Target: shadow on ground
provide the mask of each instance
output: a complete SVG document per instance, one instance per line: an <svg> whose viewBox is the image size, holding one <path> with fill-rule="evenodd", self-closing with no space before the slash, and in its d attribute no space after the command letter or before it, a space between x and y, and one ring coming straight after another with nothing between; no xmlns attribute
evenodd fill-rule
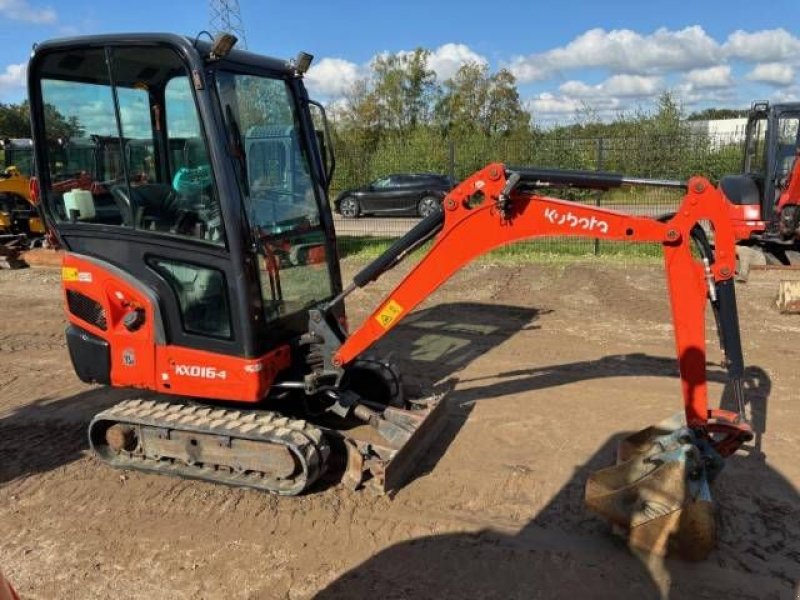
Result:
<svg viewBox="0 0 800 600"><path fill-rule="evenodd" d="M399 364L412 395L447 392L453 384L447 380L477 357L503 342L519 330L531 327L541 311L537 309L498 305L487 311L486 305L471 303L456 303L417 311L392 331L390 345L392 352L381 355ZM16 478L51 470L79 459L88 449L87 428L93 416L121 401L133 397L156 397L151 393L138 390L97 387L66 398L46 396L11 410L0 419L0 484ZM425 459L426 468L433 468L459 430L467 414L450 418ZM336 482L327 479L313 489L319 491Z"/></svg>
<svg viewBox="0 0 800 600"><path fill-rule="evenodd" d="M741 452L729 460L713 491L720 510L717 548L706 562L696 563L634 555L606 525L583 509L583 490L588 473L613 462L616 445L623 434L608 439L535 518L518 532L483 530L472 533L438 535L414 539L390 547L344 574L316 596L318 600L341 598L726 598L793 598L800 583L800 497L794 486L766 463L760 442L766 427L766 410L771 388L769 376L756 366L746 370L747 410L757 437ZM677 377L676 360L637 354L630 354L571 364L503 373L504 381L455 393L457 403L464 407L478 400L560 385L591 378L655 375ZM724 390L721 407L733 410L731 394L728 388ZM710 368L709 380L726 381L724 371Z"/></svg>
<svg viewBox="0 0 800 600"><path fill-rule="evenodd" d="M123 389L94 388L65 398L44 397L14 409L0 420L0 484L16 478L52 470L80 458L88 448L87 429L93 415L131 396L131 391Z"/></svg>

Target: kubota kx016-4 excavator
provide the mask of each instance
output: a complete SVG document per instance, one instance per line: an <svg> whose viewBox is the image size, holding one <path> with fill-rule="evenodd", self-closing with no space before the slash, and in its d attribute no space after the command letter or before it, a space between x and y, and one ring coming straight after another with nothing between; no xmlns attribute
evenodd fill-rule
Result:
<svg viewBox="0 0 800 600"><path fill-rule="evenodd" d="M620 464L594 474L587 483L587 501L594 510L630 530L635 545L664 551L666 539L674 539L695 557L710 550L714 524L707 487L727 457L752 436L743 411L743 364L734 291L735 235L724 196L703 177L683 182L630 179L614 174L555 171L491 164L466 179L445 198L442 211L425 218L343 288L327 191L334 165L327 137L314 131L311 102L301 79L312 57L302 53L288 62L231 49L232 37L220 36L212 43L166 34L132 34L55 40L38 45L28 66L29 88L37 164L50 166L49 119L54 113L79 124L86 136L103 136L106 168L101 182L67 185L52 166L39 171L38 191L47 218L65 252L62 273L69 353L78 376L85 381L152 391L131 393L131 398L93 417L88 436L95 453L111 465L253 487L287 495L302 493L320 477L332 450L348 458L343 481L354 487L367 480L389 491L397 489L436 432L443 413L439 399L409 400L395 368L367 355L368 350L464 264L495 247L538 236L563 235L662 244L675 329L685 420L629 438ZM541 196L538 189L568 186L604 190L623 185L662 185L686 190L676 215L661 221ZM361 325L347 334L343 299L374 280L430 239L429 251ZM706 385L705 301L709 300L715 313L739 414L709 407ZM708 221L715 233L713 249L698 222Z"/></svg>

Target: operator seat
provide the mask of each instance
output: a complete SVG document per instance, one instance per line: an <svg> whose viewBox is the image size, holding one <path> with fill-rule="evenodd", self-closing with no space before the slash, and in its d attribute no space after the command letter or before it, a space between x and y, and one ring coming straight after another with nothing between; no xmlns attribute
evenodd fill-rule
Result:
<svg viewBox="0 0 800 600"><path fill-rule="evenodd" d="M135 225L140 228L147 229L152 228L159 231L169 231L177 220L179 210L177 194L170 185L158 183L151 183L134 186L118 185L112 187L111 192L115 202L122 214L123 224L130 226ZM133 203L128 196L129 188Z"/></svg>
<svg viewBox="0 0 800 600"><path fill-rule="evenodd" d="M758 185L752 176L746 175L729 175L721 178L720 183L720 188L727 199L732 203L738 205L760 205L761 193Z"/></svg>

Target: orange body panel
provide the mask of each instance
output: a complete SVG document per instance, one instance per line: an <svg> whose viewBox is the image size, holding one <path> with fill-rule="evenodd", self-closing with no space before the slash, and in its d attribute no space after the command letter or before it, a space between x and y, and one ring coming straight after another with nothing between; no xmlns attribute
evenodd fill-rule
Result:
<svg viewBox="0 0 800 600"><path fill-rule="evenodd" d="M279 372L290 367L291 361L289 347L284 345L256 359L247 359L175 346L156 346L157 389L165 393L250 403L257 402L265 397Z"/></svg>
<svg viewBox="0 0 800 600"><path fill-rule="evenodd" d="M116 387L131 387L158 391L172 394L252 403L263 399L279 372L290 367L291 359L288 345L283 345L257 358L251 359L170 345L165 341L159 343L155 332L160 313L149 297L139 287L128 282L112 269L101 267L95 259L87 259L71 253L65 253L62 265L62 282L65 293L64 300L67 317L71 323L108 342L111 349L111 384ZM73 290L99 303L105 313L106 329L71 314L66 298L66 290ZM135 331L129 331L121 321L130 310L144 311L144 324Z"/></svg>

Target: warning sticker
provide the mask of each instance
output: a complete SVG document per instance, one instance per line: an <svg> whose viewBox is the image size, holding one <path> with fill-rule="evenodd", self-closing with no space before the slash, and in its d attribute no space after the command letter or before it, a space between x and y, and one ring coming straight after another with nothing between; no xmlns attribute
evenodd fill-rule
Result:
<svg viewBox="0 0 800 600"><path fill-rule="evenodd" d="M397 318L403 311L402 306L394 300L389 300L376 316L375 318L381 327L387 329Z"/></svg>
<svg viewBox="0 0 800 600"><path fill-rule="evenodd" d="M62 281L78 281L79 275L79 269L72 267L62 267Z"/></svg>
<svg viewBox="0 0 800 600"><path fill-rule="evenodd" d="M81 272L78 268L72 267L62 267L62 280L66 282L75 282L92 283L92 274L89 272Z"/></svg>

